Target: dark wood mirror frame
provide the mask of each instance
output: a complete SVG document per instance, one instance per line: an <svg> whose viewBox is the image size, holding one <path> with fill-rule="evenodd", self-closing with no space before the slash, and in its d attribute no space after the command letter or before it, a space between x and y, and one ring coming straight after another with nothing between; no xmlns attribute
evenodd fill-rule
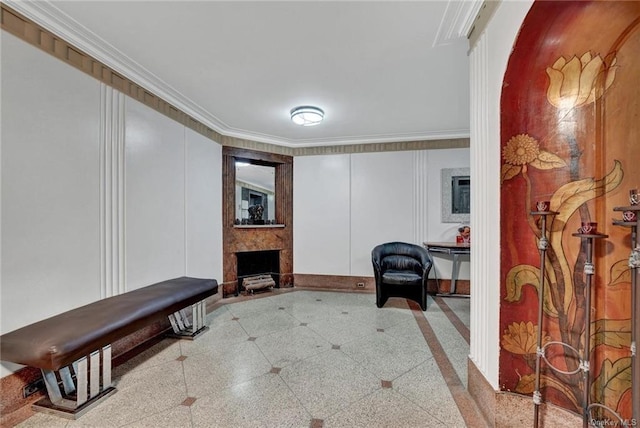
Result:
<svg viewBox="0 0 640 428"><path fill-rule="evenodd" d="M293 157L289 156L232 147L224 146L222 152L223 157L222 180L223 185L222 200L223 212L222 216L223 230L223 297L227 297L238 293L237 279L237 252L276 250L280 251L280 287L289 287L293 285ZM265 226L253 227L238 227L234 224L235 218L235 190L236 172L235 163L237 159L275 167L275 219L277 224L272 227Z"/></svg>

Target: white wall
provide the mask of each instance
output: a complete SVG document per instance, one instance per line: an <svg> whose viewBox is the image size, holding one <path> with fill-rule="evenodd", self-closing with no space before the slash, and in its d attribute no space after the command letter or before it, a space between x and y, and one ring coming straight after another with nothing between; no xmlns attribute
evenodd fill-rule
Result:
<svg viewBox="0 0 640 428"><path fill-rule="evenodd" d="M412 161L415 151L355 154L351 155L351 220L350 224L351 246L351 274L360 276L365 275L372 276L371 251L378 244L393 241L414 242L414 181L415 173Z"/></svg>
<svg viewBox="0 0 640 428"><path fill-rule="evenodd" d="M106 86L89 76L2 31L1 84L2 96L1 151L2 155L1 172L0 334L96 300L170 278L186 275L222 279L222 208L221 146ZM14 364L1 362L2 377L19 367Z"/></svg>
<svg viewBox="0 0 640 428"><path fill-rule="evenodd" d="M325 155L321 156L295 157L293 179L294 184L293 209L294 273L340 275L349 275L351 271L350 254L350 230L351 216L350 155Z"/></svg>
<svg viewBox="0 0 640 428"><path fill-rule="evenodd" d="M471 218L473 226L473 242L474 250L471 255L471 280L474 290L471 306L470 358L487 379L494 389L498 389L500 333L499 329L500 299L500 244L497 226L500 221L500 105L503 77L514 42L524 18L531 6L532 1L524 0L516 2L501 2L487 27L470 53L471 109L471 159L472 203Z"/></svg>
<svg viewBox="0 0 640 428"><path fill-rule="evenodd" d="M125 167L126 181L126 245L127 289L134 289L167 279L185 275L185 158L184 127L136 101L128 99L126 105Z"/></svg>
<svg viewBox="0 0 640 428"><path fill-rule="evenodd" d="M221 172L222 158L222 146L189 129L185 129L186 137L186 245L186 275L192 277L215 278L222 283L222 176Z"/></svg>
<svg viewBox="0 0 640 428"><path fill-rule="evenodd" d="M2 153L1 176L2 180L1 279L1 331L5 332L100 298L98 229L99 221L99 140L99 83L90 77L74 71L62 62L31 47L13 36L2 32L2 100L1 147Z"/></svg>
<svg viewBox="0 0 640 428"><path fill-rule="evenodd" d="M440 172L442 168L469 167L469 149L464 149L429 150L295 157L294 165L294 272L302 274L320 274L373 276L370 254L374 246L380 243L396 240L421 244L426 241L454 240L457 224L441 223L441 193ZM435 259L439 276L442 268L444 277L450 277L450 261ZM462 269L461 278L469 274Z"/></svg>

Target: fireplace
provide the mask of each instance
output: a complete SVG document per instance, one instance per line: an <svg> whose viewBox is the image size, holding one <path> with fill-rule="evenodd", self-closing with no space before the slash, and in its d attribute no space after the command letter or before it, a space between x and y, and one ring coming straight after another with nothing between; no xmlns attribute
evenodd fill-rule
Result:
<svg viewBox="0 0 640 428"><path fill-rule="evenodd" d="M268 250L264 251L236 252L237 262L238 291L243 289L242 285L244 278L251 277L258 275L270 275L275 282L275 287L279 289L280 263L279 257L280 255L280 250Z"/></svg>

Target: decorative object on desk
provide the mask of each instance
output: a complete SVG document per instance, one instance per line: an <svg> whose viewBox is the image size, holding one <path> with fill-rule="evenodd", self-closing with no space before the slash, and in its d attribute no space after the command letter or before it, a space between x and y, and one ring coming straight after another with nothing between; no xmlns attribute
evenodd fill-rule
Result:
<svg viewBox="0 0 640 428"><path fill-rule="evenodd" d="M459 234L456 238L456 243L470 243L470 226L466 225L459 227L458 230Z"/></svg>
<svg viewBox="0 0 640 428"><path fill-rule="evenodd" d="M640 195L638 191L638 189L633 189L629 191L629 200L631 205L638 205L640 202Z"/></svg>
<svg viewBox="0 0 640 428"><path fill-rule="evenodd" d="M633 222L637 221L637 215L636 211L628 210L623 212L623 220L626 222Z"/></svg>
<svg viewBox="0 0 640 428"><path fill-rule="evenodd" d="M595 222L583 222L582 221L580 229L579 227L577 233L582 234L596 234L597 232L597 223Z"/></svg>
<svg viewBox="0 0 640 428"><path fill-rule="evenodd" d="M550 201L536 201L534 211L541 212L548 212L550 209Z"/></svg>

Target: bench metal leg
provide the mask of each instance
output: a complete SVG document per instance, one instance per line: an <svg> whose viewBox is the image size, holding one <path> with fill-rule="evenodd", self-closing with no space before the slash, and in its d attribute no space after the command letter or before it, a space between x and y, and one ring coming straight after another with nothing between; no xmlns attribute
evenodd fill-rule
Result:
<svg viewBox="0 0 640 428"><path fill-rule="evenodd" d="M190 322L185 310L183 309L174 313L169 315L169 320L173 329L173 334L170 336L185 339L193 339L200 334L209 329L205 324L206 311L205 300L202 300L191 306L192 310L192 321Z"/></svg>
<svg viewBox="0 0 640 428"><path fill-rule="evenodd" d="M83 357L72 364L57 371L41 369L48 396L33 404L34 410L58 415L70 419L76 419L102 400L116 391L112 385L111 374L111 344L93 352L88 356Z"/></svg>

